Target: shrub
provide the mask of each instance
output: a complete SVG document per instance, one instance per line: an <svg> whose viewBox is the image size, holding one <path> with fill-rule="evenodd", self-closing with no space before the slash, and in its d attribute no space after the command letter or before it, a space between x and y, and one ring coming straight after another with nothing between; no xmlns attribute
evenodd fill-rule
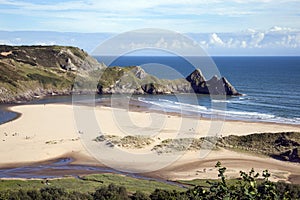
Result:
<svg viewBox="0 0 300 200"><path fill-rule="evenodd" d="M93 195L94 200L128 200L129 198L125 187L120 187L113 184L111 184L107 187L102 187L96 191Z"/></svg>

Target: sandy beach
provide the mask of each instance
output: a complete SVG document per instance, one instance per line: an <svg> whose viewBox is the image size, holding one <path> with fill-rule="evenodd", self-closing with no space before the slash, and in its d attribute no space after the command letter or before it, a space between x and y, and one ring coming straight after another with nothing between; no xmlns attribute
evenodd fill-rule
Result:
<svg viewBox="0 0 300 200"><path fill-rule="evenodd" d="M272 180L288 180L289 176L298 177L294 182L300 181L300 164L279 161L266 157L234 152L227 150L210 151L202 153L196 152L187 152L169 155L158 155L151 150L153 146L159 144L165 139L184 138L196 138L208 136L246 135L251 133L300 131L300 126L268 123L257 123L237 121L212 121L205 119L188 118L160 113L138 112L129 112L124 110L106 107L89 107L58 104L46 104L44 105L26 105L14 106L9 109L22 114L20 117L10 122L0 125L0 167L12 166L43 161L67 155L76 158L76 164L84 164L99 165L104 164L129 171L146 173L153 176L157 176L167 179L217 178L214 164L219 160L228 168L228 176L233 177L237 175L240 170L247 170L253 167L258 171L269 169L274 175ZM92 141L101 134L122 137L129 135L140 135L150 137L153 142L140 149L128 148L111 148L119 151L110 153L109 148L101 149L99 143ZM161 160L166 162L159 166ZM95 151L99 152L95 157ZM151 169L157 169L153 173Z"/></svg>

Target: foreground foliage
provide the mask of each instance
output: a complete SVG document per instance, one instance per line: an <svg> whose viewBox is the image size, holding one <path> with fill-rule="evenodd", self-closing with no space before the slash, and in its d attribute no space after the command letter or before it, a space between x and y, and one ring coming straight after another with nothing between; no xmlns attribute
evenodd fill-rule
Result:
<svg viewBox="0 0 300 200"><path fill-rule="evenodd" d="M266 169L262 174L262 179L259 179L259 173L256 173L253 169L248 173L241 171L239 180L233 184L229 184L225 177L226 167L222 167L220 162L218 162L215 167L217 167L219 172L218 177L221 178L217 181L207 181L208 186L196 186L187 190L183 191L159 189L155 189L150 195L140 191L137 191L130 194L124 186L118 186L113 183L107 186L103 186L97 189L93 192L67 191L65 189L54 187L47 187L39 189L23 190L14 191L10 190L5 190L0 192L0 200L62 200L69 199L77 200L81 199L86 200L152 200L211 200L219 199L222 200L238 199L237 200L280 199L300 199L300 186L280 182L278 183L274 183L269 180L270 174Z"/></svg>

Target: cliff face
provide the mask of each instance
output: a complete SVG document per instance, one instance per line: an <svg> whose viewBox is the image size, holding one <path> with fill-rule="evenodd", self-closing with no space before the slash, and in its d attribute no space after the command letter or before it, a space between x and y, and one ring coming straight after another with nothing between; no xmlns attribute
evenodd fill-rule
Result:
<svg viewBox="0 0 300 200"><path fill-rule="evenodd" d="M12 46L0 45L0 102L13 102L30 100L38 96L54 95L71 94L75 84L84 86L75 91L81 93L85 92L92 93L97 92L101 94L129 93L132 94L159 94L182 93L188 93L192 92L204 94L215 94L240 95L233 86L228 82L226 78L220 78L214 77L210 80L206 81L200 70L196 70L189 75L186 79L168 80L160 79L148 74L141 68L137 66L125 67L110 67L108 68L104 65L99 63L82 50L74 47L56 46Z"/></svg>

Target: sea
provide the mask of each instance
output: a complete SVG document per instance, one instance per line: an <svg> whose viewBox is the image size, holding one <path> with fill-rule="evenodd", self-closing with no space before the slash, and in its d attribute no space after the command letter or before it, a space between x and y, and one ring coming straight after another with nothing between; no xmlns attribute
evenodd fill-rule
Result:
<svg viewBox="0 0 300 200"><path fill-rule="evenodd" d="M209 79L214 75L222 76L226 77L233 86L244 95L240 96L225 97L227 99L217 100L208 95L183 94L155 95L127 95L126 98L132 99L135 104L146 108L163 112L170 112L212 118L216 114L221 115L230 120L258 121L300 125L300 57L280 57L276 56L264 57L236 57L232 56L222 57L218 56L209 58L195 57L165 56L125 56L114 58L106 56L94 57L100 62L104 62L108 67L117 66L141 66L148 73L164 79L173 79L184 78L198 68L202 71L206 78ZM33 103L43 103L66 102L71 101L69 97L54 97L30 102ZM16 116L10 112L0 107L0 123L7 121ZM106 95L97 95L97 102L111 98L124 98L124 95L109 97ZM225 107L220 108L215 104L220 100Z"/></svg>
<svg viewBox="0 0 300 200"><path fill-rule="evenodd" d="M233 86L244 95L240 96L227 97L225 101L227 107L221 111L228 119L252 121L261 121L292 124L300 124L300 57L227 57L210 57L215 66L211 66L211 62L207 64L207 58L197 57L191 57L187 58L172 56L122 56L114 59L103 57L97 57L97 59L110 66L130 66L139 65L147 72L162 78L170 79L183 78L189 75L195 68L199 68L203 72L208 71L208 67L214 68L212 72L206 74L211 75L205 79L210 79L214 72L221 76L226 77ZM210 95L197 95L197 101L189 101L190 95L183 95L179 97L175 95L148 95L144 96L138 96L137 99L145 103L154 105L159 107L153 107L166 111L171 111L184 112L196 114L206 117L210 117L214 110L211 102L216 101Z"/></svg>

